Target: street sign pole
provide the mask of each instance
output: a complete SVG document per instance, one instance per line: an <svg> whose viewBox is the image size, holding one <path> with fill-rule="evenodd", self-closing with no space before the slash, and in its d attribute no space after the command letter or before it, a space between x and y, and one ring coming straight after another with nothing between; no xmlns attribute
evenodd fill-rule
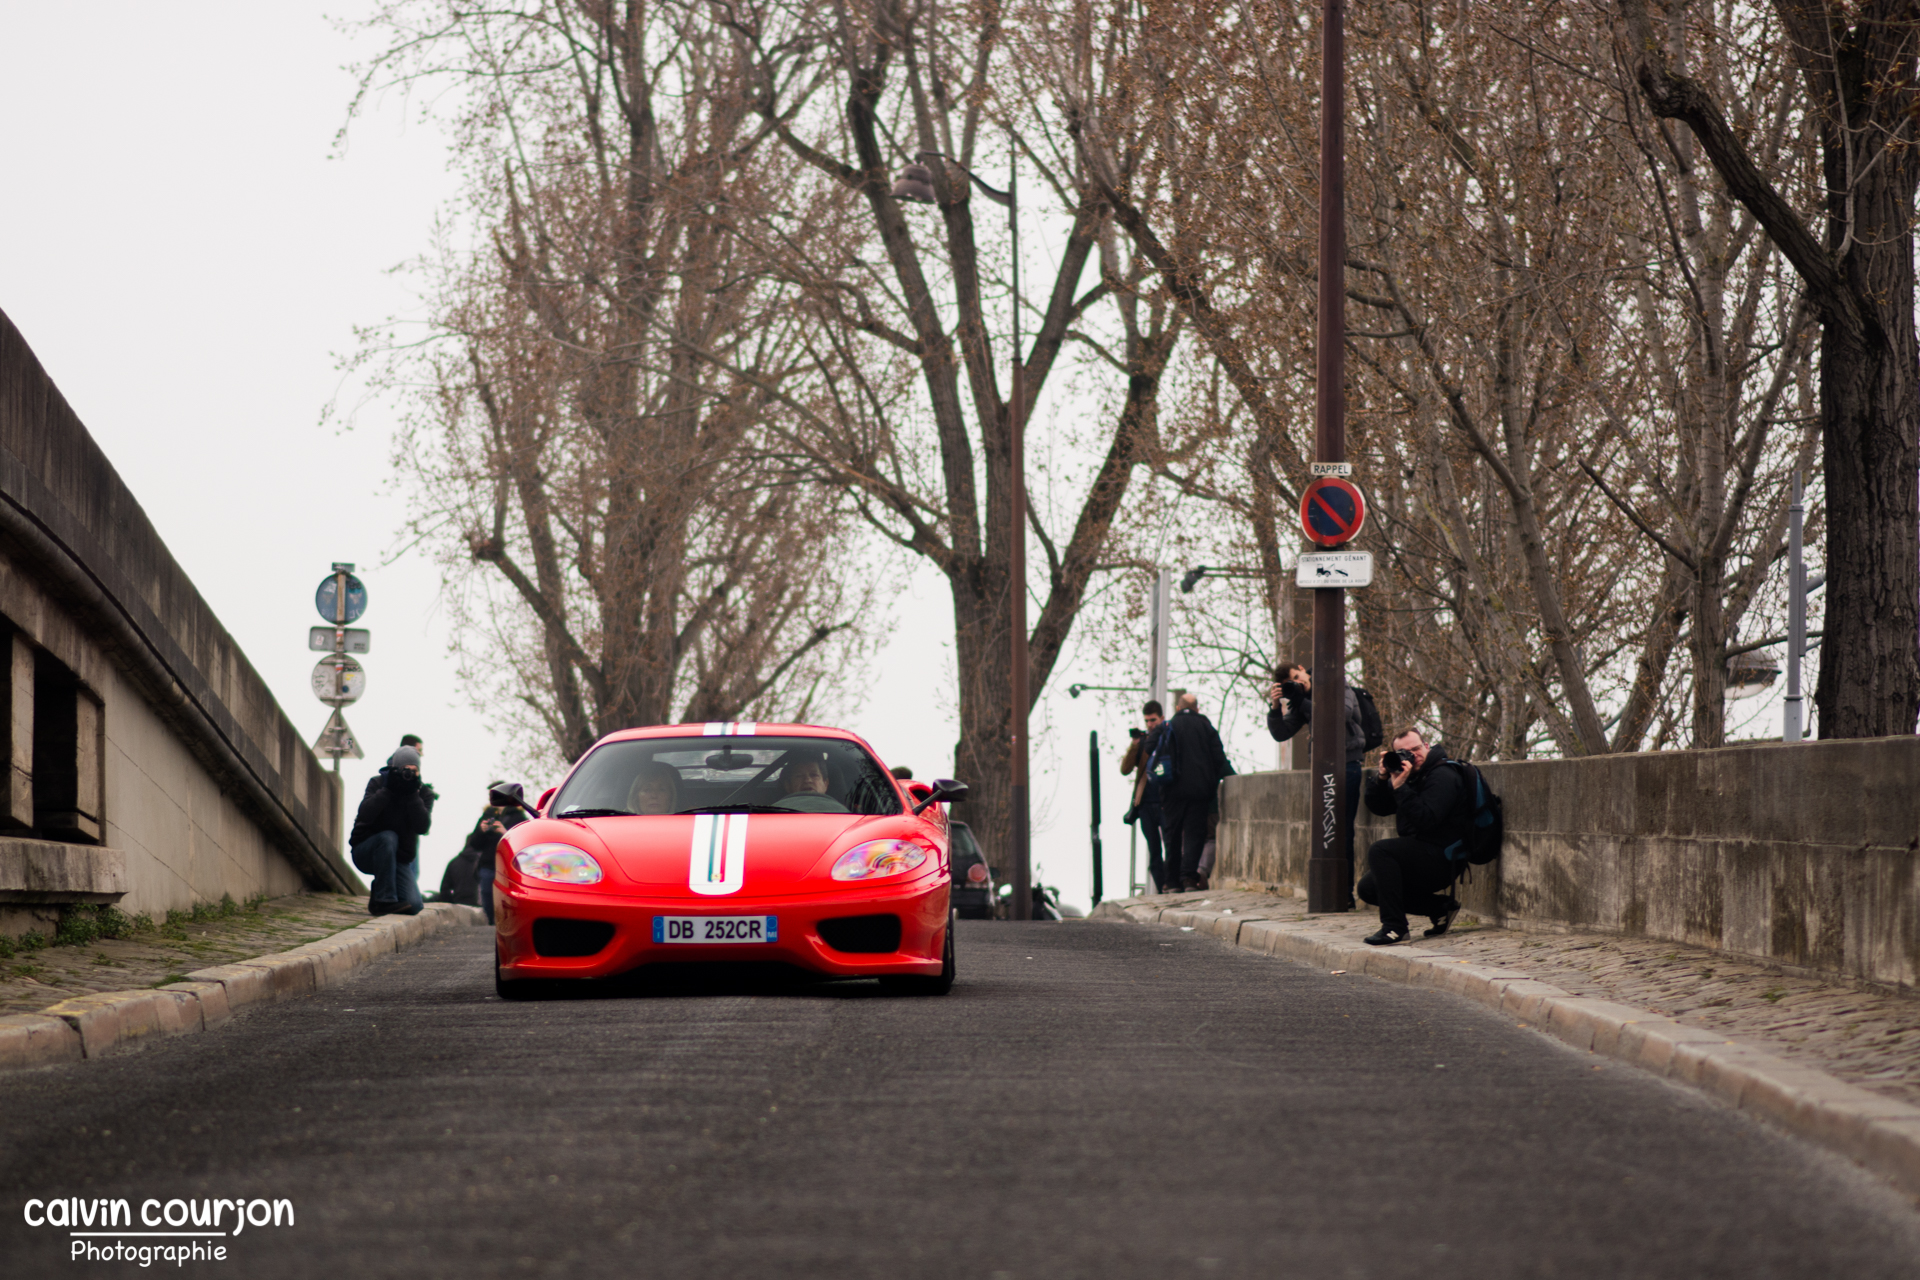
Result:
<svg viewBox="0 0 1920 1280"><path fill-rule="evenodd" d="M1344 36L1342 0L1323 0L1323 31L1316 376L1315 463L1345 463L1344 420ZM1309 912L1342 912L1348 910L1349 894L1344 854L1346 837L1345 696L1345 591L1341 587L1315 588L1313 603L1313 686L1317 712L1312 723L1310 756L1312 848L1307 870Z"/></svg>
<svg viewBox="0 0 1920 1280"><path fill-rule="evenodd" d="M1169 639L1173 573L1171 568L1159 568L1154 580L1150 605L1150 698L1161 705L1163 716L1168 714L1169 680Z"/></svg>
<svg viewBox="0 0 1920 1280"><path fill-rule="evenodd" d="M367 653L371 637L366 630L347 628L366 610L366 586L353 574L353 563L334 562L331 575L322 579L315 596L316 610L329 627L309 629L309 649L331 652L331 660L323 659L312 672L312 688L317 698L335 709L314 748L317 753L331 754L336 775L341 773L341 758L349 753L358 760L364 755L346 724L340 708L357 700L365 686L365 673L349 652Z"/></svg>
<svg viewBox="0 0 1920 1280"><path fill-rule="evenodd" d="M1096 906L1103 900L1103 853L1100 829L1100 777L1097 729L1089 733L1090 797L1090 824L1092 867L1092 903Z"/></svg>

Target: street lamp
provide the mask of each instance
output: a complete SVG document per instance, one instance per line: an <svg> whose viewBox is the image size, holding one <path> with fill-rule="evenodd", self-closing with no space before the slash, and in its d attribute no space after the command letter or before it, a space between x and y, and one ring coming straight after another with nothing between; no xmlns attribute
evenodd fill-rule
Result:
<svg viewBox="0 0 1920 1280"><path fill-rule="evenodd" d="M933 204L939 202L928 160L942 160L963 172L987 197L1009 210L1012 253L1012 284L1013 302L1011 402L1009 412L1010 509L1009 514L1009 579L1011 684L1010 729L1011 835L1013 874L1011 917L1019 921L1032 918L1029 805L1029 664L1026 585L1024 451L1024 376L1020 326L1021 306L1017 195L1017 139L1009 152L1009 186L1003 193L981 179L965 165L942 152L922 151L900 174L891 191L895 198L909 203Z"/></svg>
<svg viewBox="0 0 1920 1280"><path fill-rule="evenodd" d="M1145 687L1135 686L1101 686L1078 683L1069 684L1068 691L1070 698L1076 699L1083 692L1091 690L1096 691L1114 691L1145 692L1149 691Z"/></svg>

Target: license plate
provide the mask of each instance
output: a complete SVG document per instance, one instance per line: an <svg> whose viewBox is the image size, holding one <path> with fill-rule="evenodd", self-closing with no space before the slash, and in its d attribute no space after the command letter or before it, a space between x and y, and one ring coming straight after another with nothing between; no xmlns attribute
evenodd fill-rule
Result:
<svg viewBox="0 0 1920 1280"><path fill-rule="evenodd" d="M654 916L653 921L653 939L656 944L690 944L775 943L778 935L777 917L769 915L746 916Z"/></svg>

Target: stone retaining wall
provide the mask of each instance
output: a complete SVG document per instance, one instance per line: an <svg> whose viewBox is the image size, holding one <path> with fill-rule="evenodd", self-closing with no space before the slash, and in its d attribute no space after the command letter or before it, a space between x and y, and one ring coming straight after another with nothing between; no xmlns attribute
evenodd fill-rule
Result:
<svg viewBox="0 0 1920 1280"><path fill-rule="evenodd" d="M1507 840L1503 856L1459 892L1468 911L1494 922L1528 928L1597 930L1711 947L1789 966L1911 989L1920 981L1920 736L1489 764L1483 772L1505 803ZM1309 774L1302 770L1241 775L1223 784L1217 879L1305 894ZM1367 814L1363 805L1356 840L1363 861L1366 843L1391 834L1390 822Z"/></svg>
<svg viewBox="0 0 1920 1280"><path fill-rule="evenodd" d="M47 927L63 903L117 901L127 911L160 912L230 895L236 899L315 888L354 892L360 882L341 857L341 792L163 542L137 502L7 317L0 313L0 758L0 933Z"/></svg>

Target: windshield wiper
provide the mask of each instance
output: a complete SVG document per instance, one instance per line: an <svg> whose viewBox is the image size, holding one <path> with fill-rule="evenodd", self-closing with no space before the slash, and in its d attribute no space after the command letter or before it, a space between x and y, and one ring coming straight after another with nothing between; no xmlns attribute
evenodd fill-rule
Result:
<svg viewBox="0 0 1920 1280"><path fill-rule="evenodd" d="M614 808L571 808L554 816L558 818L584 818L614 816L639 816L630 811Z"/></svg>
<svg viewBox="0 0 1920 1280"><path fill-rule="evenodd" d="M732 813L793 813L797 811L788 807L741 803L743 804L723 804L704 806L677 811L678 815Z"/></svg>

